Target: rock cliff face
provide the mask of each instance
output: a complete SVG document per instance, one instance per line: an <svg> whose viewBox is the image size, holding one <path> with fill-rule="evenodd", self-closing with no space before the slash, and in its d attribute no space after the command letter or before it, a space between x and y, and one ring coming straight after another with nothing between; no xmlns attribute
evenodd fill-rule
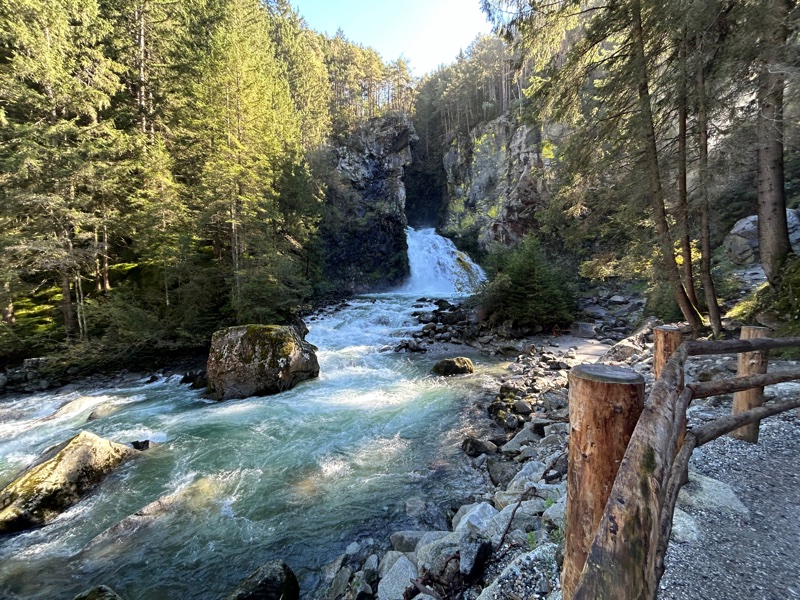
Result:
<svg viewBox="0 0 800 600"><path fill-rule="evenodd" d="M724 241L724 247L730 259L735 265L740 266L752 264L760 260L758 229L758 216L754 215L739 220L735 225ZM789 233L789 237L792 248L795 253L800 253L800 209L787 209L787 222Z"/></svg>
<svg viewBox="0 0 800 600"><path fill-rule="evenodd" d="M405 213L406 189L403 181L404 167L411 162L410 142L416 138L412 124L404 115L390 114L370 121L356 131L347 136L336 149L337 166L334 178L329 184L326 215L322 227L326 259L326 277L342 291L354 293L387 289L401 284L409 273L405 232L407 224Z"/></svg>
<svg viewBox="0 0 800 600"><path fill-rule="evenodd" d="M506 115L472 130L468 139L460 138L454 141L444 158L444 168L447 174L447 204L441 227L442 234L454 239L458 246L471 252L482 252L494 241L512 245L529 229L535 212L543 206L547 196L546 169L549 161L543 154L540 128L518 122L512 117Z"/></svg>

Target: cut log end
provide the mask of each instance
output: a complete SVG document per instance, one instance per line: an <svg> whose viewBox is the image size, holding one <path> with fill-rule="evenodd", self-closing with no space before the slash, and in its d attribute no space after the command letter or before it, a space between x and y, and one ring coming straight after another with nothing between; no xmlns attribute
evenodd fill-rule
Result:
<svg viewBox="0 0 800 600"><path fill-rule="evenodd" d="M570 377L601 383L625 385L639 385L644 383L643 376L630 369L606 365L592 364L577 366L571 370Z"/></svg>

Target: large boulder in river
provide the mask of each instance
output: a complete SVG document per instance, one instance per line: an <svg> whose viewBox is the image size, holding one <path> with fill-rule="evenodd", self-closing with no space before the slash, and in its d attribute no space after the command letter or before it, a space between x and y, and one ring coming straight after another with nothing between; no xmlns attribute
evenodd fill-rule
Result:
<svg viewBox="0 0 800 600"><path fill-rule="evenodd" d="M273 561L262 566L241 583L231 594L227 596L226 600L299 600L299 585L296 577L289 566L281 561Z"/></svg>
<svg viewBox="0 0 800 600"><path fill-rule="evenodd" d="M440 361L433 367L432 371L436 374L444 376L449 376L461 374L467 374L474 373L474 366L471 360L465 357L458 357L454 358L446 359Z"/></svg>
<svg viewBox="0 0 800 600"><path fill-rule="evenodd" d="M314 346L302 339L294 326L248 325L219 330L213 335L207 369L209 392L214 399L222 400L274 394L290 389L302 381L319 376L319 367Z"/></svg>
<svg viewBox="0 0 800 600"><path fill-rule="evenodd" d="M126 459L139 453L134 449L99 437L89 432L83 431L64 443L48 450L39 461L27 469L16 479L0 492L0 533L11 533L46 524L65 510L75 504Z"/></svg>
<svg viewBox="0 0 800 600"><path fill-rule="evenodd" d="M122 600L121 597L108 587L102 585L90 589L76 596L73 600Z"/></svg>

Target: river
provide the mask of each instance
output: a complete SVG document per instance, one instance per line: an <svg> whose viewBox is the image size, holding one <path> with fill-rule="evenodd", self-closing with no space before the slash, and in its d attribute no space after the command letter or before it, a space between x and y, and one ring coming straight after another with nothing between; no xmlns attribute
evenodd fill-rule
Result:
<svg viewBox="0 0 800 600"><path fill-rule="evenodd" d="M309 341L319 347L320 377L279 395L216 403L170 378L146 385L145 379L126 388L39 394L0 400L0 487L45 450L84 429L118 442L148 439L160 444L122 467L92 494L44 528L0 538L0 599L70 599L92 585L107 584L127 600L150 599L224 598L241 580L270 559L283 558L296 572L306 595L319 584L319 570L354 540L382 542L391 530L418 525L413 516L418 509L431 514L454 498L467 499L480 489L480 477L464 459L458 445L473 426L474 410L468 398L483 383L480 375L445 380L429 374L436 356L387 352L415 327L419 296L452 297L469 290L483 275L468 258L431 230L408 231L411 280L397 292L359 297L334 310L325 311L309 319ZM120 531L111 528L165 494L178 499L171 507ZM100 407L103 417L87 420Z"/></svg>

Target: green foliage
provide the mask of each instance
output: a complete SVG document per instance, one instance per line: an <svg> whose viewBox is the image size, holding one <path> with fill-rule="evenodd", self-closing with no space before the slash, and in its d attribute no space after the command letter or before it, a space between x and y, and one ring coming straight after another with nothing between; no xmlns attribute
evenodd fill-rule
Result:
<svg viewBox="0 0 800 600"><path fill-rule="evenodd" d="M481 303L492 314L491 319L497 323L510 320L517 326L551 328L572 323L574 307L573 284L565 274L570 271L547 256L534 236L529 235L524 238L516 248L512 249L497 246L492 249L487 260L489 280L480 294Z"/></svg>

